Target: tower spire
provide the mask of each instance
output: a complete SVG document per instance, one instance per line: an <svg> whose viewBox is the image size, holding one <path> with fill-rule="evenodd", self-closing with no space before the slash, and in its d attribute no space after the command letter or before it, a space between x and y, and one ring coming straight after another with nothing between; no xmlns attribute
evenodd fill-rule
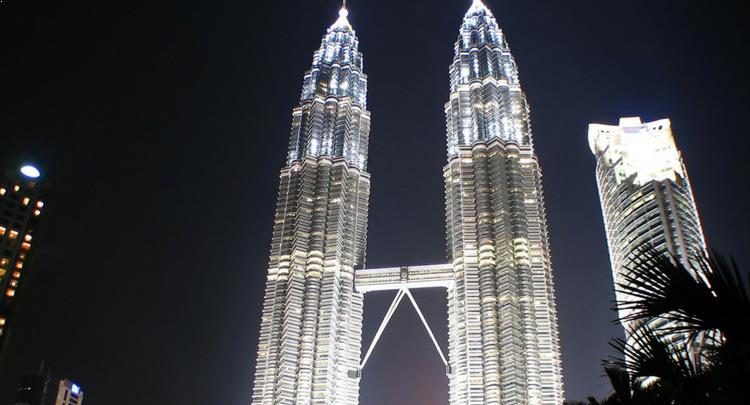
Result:
<svg viewBox="0 0 750 405"><path fill-rule="evenodd" d="M482 0L473 0L471 6L468 11L470 13L481 11L485 11L489 12L489 10Z"/></svg>
<svg viewBox="0 0 750 405"><path fill-rule="evenodd" d="M351 29L351 26L348 20L348 15L347 4L346 0L342 0L342 6L339 12L339 17L336 21L331 28L338 28L345 27Z"/></svg>

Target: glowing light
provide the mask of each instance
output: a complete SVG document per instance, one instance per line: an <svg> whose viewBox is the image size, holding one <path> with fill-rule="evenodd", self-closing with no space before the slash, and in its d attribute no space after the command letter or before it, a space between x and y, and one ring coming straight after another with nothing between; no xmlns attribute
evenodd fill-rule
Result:
<svg viewBox="0 0 750 405"><path fill-rule="evenodd" d="M78 385L74 384L73 384L71 388L71 390L72 394L77 395L80 393L80 387Z"/></svg>
<svg viewBox="0 0 750 405"><path fill-rule="evenodd" d="M20 170L23 175L30 178L38 178L41 174L39 170L35 167L30 165L24 165Z"/></svg>
<svg viewBox="0 0 750 405"><path fill-rule="evenodd" d="M349 14L347 9L344 7L342 7L339 12L339 17L336 22L335 22L331 28L339 28L344 27L352 29L347 17L348 17Z"/></svg>
<svg viewBox="0 0 750 405"><path fill-rule="evenodd" d="M589 144L593 153L598 156L603 155L602 159L614 168L619 184L635 176L632 181L637 185L645 184L653 180L660 181L666 179L676 180L676 175L684 177L680 154L676 147L668 119L643 124L638 117L621 118L618 126L595 124L589 125Z"/></svg>
<svg viewBox="0 0 750 405"><path fill-rule="evenodd" d="M473 0L473 2L467 13L470 14L476 13L480 11L485 11L489 13L489 10L482 0Z"/></svg>

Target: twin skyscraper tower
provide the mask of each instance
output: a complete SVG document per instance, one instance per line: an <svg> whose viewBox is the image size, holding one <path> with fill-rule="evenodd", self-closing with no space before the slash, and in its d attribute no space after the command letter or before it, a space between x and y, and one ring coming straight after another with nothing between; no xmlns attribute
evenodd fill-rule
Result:
<svg viewBox="0 0 750 405"><path fill-rule="evenodd" d="M338 20L328 29L305 77L299 106L293 110L292 126L286 167L282 168L265 293L252 404L358 404L362 364L362 327L364 294L374 290L393 290L398 292L385 321L405 295L415 303L409 289L427 287L446 288L448 299L448 355L446 359L450 404L559 405L564 400L555 298L540 169L533 147L528 104L521 88L517 68L505 38L490 10L479 0L475 0L463 19L450 70L450 97L445 106L447 125L447 164L444 168L448 264L382 269L364 269L370 183L367 169L370 117L366 101L367 77L363 71L363 58L345 7L340 10Z"/></svg>

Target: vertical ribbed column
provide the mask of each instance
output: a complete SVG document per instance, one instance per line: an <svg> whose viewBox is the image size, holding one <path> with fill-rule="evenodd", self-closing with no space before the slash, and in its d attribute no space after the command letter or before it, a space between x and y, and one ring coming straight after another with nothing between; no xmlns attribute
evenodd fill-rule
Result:
<svg viewBox="0 0 750 405"><path fill-rule="evenodd" d="M451 404L556 404L562 401L559 342L554 304L554 290L551 272L539 169L530 147L495 140L489 143L478 142L472 147L461 147L457 156L450 160L444 171L446 183L446 221L449 253L455 269L455 287L449 291L449 348L451 368Z"/></svg>
<svg viewBox="0 0 750 405"><path fill-rule="evenodd" d="M531 276L531 294L534 304L532 309L535 321L535 336L529 339L535 343L537 355L527 366L536 368L538 377L529 382L530 403L559 403L563 401L562 391L556 388L562 386L561 356L559 350L559 335L555 302L555 293L553 276L550 270L551 266L547 227L541 179L541 169L530 147L520 147L518 164L522 175L522 188L524 192L524 205L526 212L530 272Z"/></svg>
<svg viewBox="0 0 750 405"><path fill-rule="evenodd" d="M496 281L495 238L493 226L495 221L492 209L496 204L492 197L492 185L490 172L493 165L485 151L479 151L472 156L473 173L475 180L476 222L478 257L479 293L481 312L482 355L483 383L485 403L500 403L500 384L498 324L498 311Z"/></svg>

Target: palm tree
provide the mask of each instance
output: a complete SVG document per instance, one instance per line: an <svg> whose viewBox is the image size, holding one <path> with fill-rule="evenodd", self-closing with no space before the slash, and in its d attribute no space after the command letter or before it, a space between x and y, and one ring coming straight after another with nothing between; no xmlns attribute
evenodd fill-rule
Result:
<svg viewBox="0 0 750 405"><path fill-rule="evenodd" d="M614 339L611 344L622 356L605 361L605 370L611 370L608 374L617 394L622 398L629 399L627 403L656 405L658 404L707 405L716 403L717 392L711 366L703 362L692 362L686 347L668 343L646 325L632 332L629 343L622 339Z"/></svg>
<svg viewBox="0 0 750 405"><path fill-rule="evenodd" d="M750 281L743 278L734 261L728 261L714 252L694 254L688 261L691 265L687 268L675 257L663 254L651 248L642 248L633 258L624 275L624 282L618 283L617 288L632 299L616 302L619 308L631 311L629 315L619 320L647 323L653 319L669 320L671 327L658 333L647 331L641 339L653 345L665 333L685 333L694 341L709 337L706 344L698 345L706 352L700 357L707 359L706 364L696 361L691 361L687 353L675 353L675 349L666 348L674 357L683 359L680 371L683 380L671 380L678 374L652 375L669 383L681 381L684 385L671 387L683 391L693 401L700 400L693 391L700 379L707 392L711 391L709 403L750 403L745 385L750 379ZM629 358L644 353L633 353L621 342L614 345ZM634 370L630 366L627 370L643 377L645 372L655 373L662 370Z"/></svg>
<svg viewBox="0 0 750 405"><path fill-rule="evenodd" d="M605 367L605 372L612 385L614 392L606 398L602 399L597 399L594 397L588 397L586 401L566 401L564 405L639 405L650 404L660 405L666 402L659 402L658 391L654 386L643 386L631 384L630 377L626 369L618 366L609 365Z"/></svg>
<svg viewBox="0 0 750 405"><path fill-rule="evenodd" d="M630 335L630 345L624 339L614 339L611 344L621 355L604 361L605 372L612 385L614 393L602 401L589 396L588 402L571 402L570 405L725 405L750 404L750 395L744 385L750 382L750 281L743 277L734 261L728 261L716 253L696 253L689 258L687 266L673 256L664 254L649 246L636 251L626 269L622 282L617 284L617 291L630 298L616 302L617 308L626 310L628 314L617 321L641 325ZM671 334L686 334L694 345L672 344L665 337ZM671 326L654 331L647 326L657 319ZM697 356L691 356L689 347L700 350Z"/></svg>

